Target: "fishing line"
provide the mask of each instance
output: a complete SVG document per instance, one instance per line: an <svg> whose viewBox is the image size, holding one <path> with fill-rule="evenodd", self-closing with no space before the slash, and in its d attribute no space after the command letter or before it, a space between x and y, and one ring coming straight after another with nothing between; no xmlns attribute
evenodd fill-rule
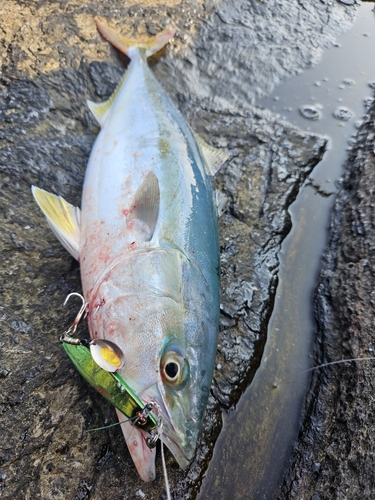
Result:
<svg viewBox="0 0 375 500"><path fill-rule="evenodd" d="M166 490L167 496L167 500L171 500L171 497L169 484L167 471L165 459L164 450L164 444L162 440L161 441L161 456L162 460L163 472Z"/></svg>
<svg viewBox="0 0 375 500"><path fill-rule="evenodd" d="M326 367L334 365L352 362L365 361L375 361L375 357L364 357L360 358L351 358L339 360L334 361L321 364L300 372L292 376L280 380L281 383L293 380L296 375L300 375L315 371L316 370ZM278 385L275 380L273 385L275 389L276 387L277 389Z"/></svg>
<svg viewBox="0 0 375 500"><path fill-rule="evenodd" d="M329 362L319 365L313 367L304 371L298 373L298 374L302 374L314 371L314 370L338 364L347 363L347 362L368 361L375 360L375 357L367 357L365 358L353 358L338 360L330 362Z"/></svg>
<svg viewBox="0 0 375 500"><path fill-rule="evenodd" d="M133 418L122 421L118 421L118 422L101 427L97 428L87 429L86 432L92 432L96 431L103 430L128 422L133 422L136 418L137 417L133 417Z"/></svg>

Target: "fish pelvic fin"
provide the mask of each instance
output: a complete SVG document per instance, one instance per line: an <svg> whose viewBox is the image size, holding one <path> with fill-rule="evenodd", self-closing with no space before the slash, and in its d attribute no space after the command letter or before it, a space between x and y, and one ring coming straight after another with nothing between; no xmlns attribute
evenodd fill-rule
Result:
<svg viewBox="0 0 375 500"><path fill-rule="evenodd" d="M32 193L36 201L46 218L49 225L63 246L75 259L79 260L80 225L81 213L80 209L67 202L63 197L57 196L42 189L32 186Z"/></svg>
<svg viewBox="0 0 375 500"><path fill-rule="evenodd" d="M131 49L137 48L143 50L148 58L149 57L158 51L172 39L176 31L174 27L170 27L153 37L146 39L141 39L136 41L125 37L121 35L111 28L110 28L103 23L96 17L94 18L98 30L102 37L119 50L127 55L131 59Z"/></svg>

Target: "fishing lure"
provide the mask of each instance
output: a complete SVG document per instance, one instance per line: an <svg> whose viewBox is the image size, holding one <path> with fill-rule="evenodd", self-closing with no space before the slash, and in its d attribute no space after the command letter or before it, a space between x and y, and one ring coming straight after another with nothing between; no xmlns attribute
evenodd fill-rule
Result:
<svg viewBox="0 0 375 500"><path fill-rule="evenodd" d="M194 456L196 444L210 389L216 352L219 315L219 253L217 211L212 178L228 157L226 153L214 149L193 133L171 100L158 83L147 65L147 58L165 45L174 36L174 29L168 29L148 40L132 41L115 32L96 19L98 29L104 38L130 58L130 64L113 95L104 103L87 103L101 127L88 163L83 189L81 209L73 206L62 198L33 186L33 194L53 230L63 245L80 263L85 309L91 338L94 343L88 347L64 341L64 347L74 363L88 381L98 388L103 372L93 372L90 355L102 370L109 372L107 391L111 402L117 401L117 382L132 403L141 408L129 410L129 415L141 411L149 404L155 405L148 415L147 422L154 418L163 422L162 432L158 434L182 468L186 468ZM147 482L155 477L155 451L149 449L145 440L150 437L141 427L125 421L121 426L131 455L141 477ZM127 410L116 403L119 421Z"/></svg>
<svg viewBox="0 0 375 500"><path fill-rule="evenodd" d="M72 295L78 295L82 300L82 306L76 318L71 326L59 339L66 353L79 373L108 401L124 415L129 419L133 426L138 426L151 434L146 439L146 443L150 449L154 448L160 432L161 422L157 420L152 412L157 406L155 402L143 403L130 387L114 369L122 363L116 346L112 342L101 340L93 340L89 341L75 337L77 326L86 308L85 300L79 293L73 293L68 295L64 303L64 306Z"/></svg>

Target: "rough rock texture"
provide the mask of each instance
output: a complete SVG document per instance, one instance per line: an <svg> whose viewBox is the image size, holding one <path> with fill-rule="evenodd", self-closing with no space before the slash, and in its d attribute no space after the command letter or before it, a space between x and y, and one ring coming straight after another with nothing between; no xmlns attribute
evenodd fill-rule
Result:
<svg viewBox="0 0 375 500"><path fill-rule="evenodd" d="M353 10L335 2L275 2L168 3L102 2L86 0L79 2L8 1L0 7L2 33L0 95L0 154L2 227L0 245L2 251L0 329L0 405L1 423L0 446L0 496L11 499L85 499L160 498L164 490L161 473L155 483L145 485L139 480L118 428L89 434L85 430L115 421L114 410L77 375L56 339L73 319L79 306L72 301L67 308L61 307L67 293L80 290L79 268L54 237L32 199L29 185L34 184L59 194L78 206L85 167L98 128L84 103L87 98L98 100L108 98L122 74L122 62L111 63L115 53L100 39L91 20L96 13L108 19L111 25L130 35L153 34L173 20L179 30L175 41L153 69L194 129L212 144L226 149L233 157L217 178L218 187L228 195L229 203L220 225L222 253L222 316L216 373L196 460L186 473L181 472L170 455L166 458L175 498L195 498L220 428L220 409L234 405L257 368L265 340L266 324L272 310L278 270L277 251L290 226L287 210L302 183L324 152L325 139L301 132L250 106L253 97L269 90L280 79L317 59L320 50L353 18Z"/></svg>
<svg viewBox="0 0 375 500"><path fill-rule="evenodd" d="M356 145L348 158L343 186L336 202L330 228L331 237L316 293L316 317L318 321L318 330L316 348L316 364L328 363L334 360L356 358L366 358L374 356L375 338L374 328L375 320L375 207L374 203L375 169L375 106L373 105L367 120L358 132ZM336 364L316 370L313 374L311 390L306 401L305 416L298 443L294 449L290 468L278 499L311 499L315 500L346 499L371 499L375 497L374 429L375 425L374 405L375 399L375 362L370 360Z"/></svg>

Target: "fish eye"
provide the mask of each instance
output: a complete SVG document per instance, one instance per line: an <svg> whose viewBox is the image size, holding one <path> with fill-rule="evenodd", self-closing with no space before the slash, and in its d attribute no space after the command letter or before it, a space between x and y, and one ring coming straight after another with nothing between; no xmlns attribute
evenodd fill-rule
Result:
<svg viewBox="0 0 375 500"><path fill-rule="evenodd" d="M167 352L163 358L162 363L162 374L165 381L170 385L176 386L181 384L186 379L188 371L187 363L185 359L180 355L175 352Z"/></svg>
<svg viewBox="0 0 375 500"><path fill-rule="evenodd" d="M177 363L173 362L168 362L165 367L165 372L169 379L170 378L172 380L176 378L177 378L179 370L179 366Z"/></svg>

